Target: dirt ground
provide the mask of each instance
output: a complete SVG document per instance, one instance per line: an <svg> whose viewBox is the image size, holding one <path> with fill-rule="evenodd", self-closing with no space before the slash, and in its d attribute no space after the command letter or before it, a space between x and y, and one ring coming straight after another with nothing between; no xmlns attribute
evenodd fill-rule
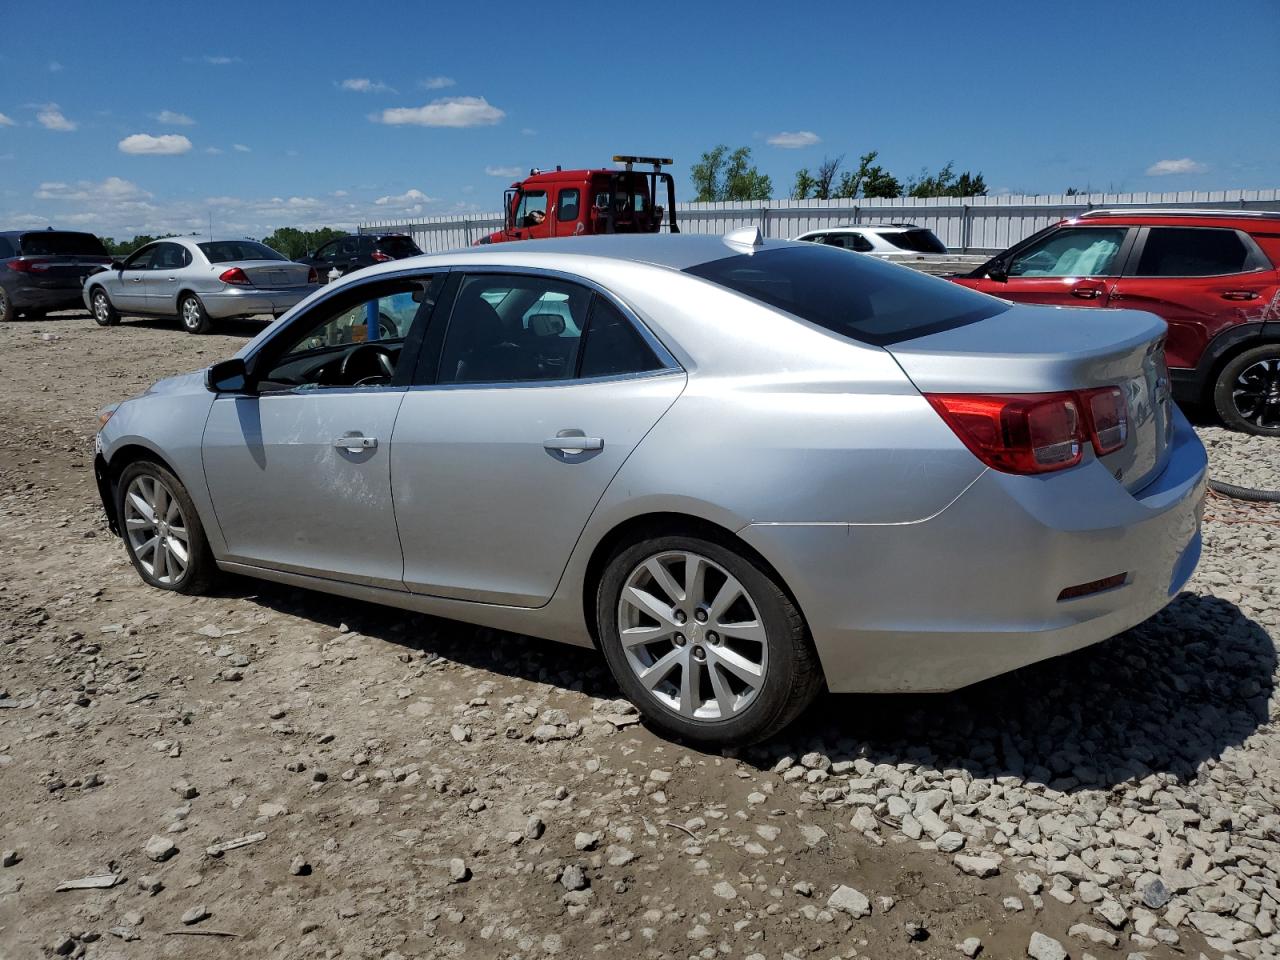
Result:
<svg viewBox="0 0 1280 960"><path fill-rule="evenodd" d="M633 721L597 654L242 578L227 578L216 597L186 598L145 588L104 524L91 471L95 410L160 378L226 357L261 327L251 322L199 338L157 320L100 329L82 314L0 326L0 851L0 960L61 955L109 958L724 957L958 957L962 940L979 937L983 957L1024 957L1035 931L1059 941L1072 957L1224 955L1185 921L1168 944L1100 920L1084 881L1068 878L1059 898L1012 851L1019 839L985 827L983 847L1005 850L996 876L962 874L939 842L908 840L878 804L859 819L852 776L904 782L903 793L951 783L947 814L981 821L975 782L1003 790L1010 824L1029 814L1047 834L1052 805L1092 818L1088 843L1064 842L1094 867L1104 832L1160 807L1142 787L1192 792L1228 757L1246 754L1254 777L1232 777L1256 818L1236 812L1238 838L1261 822L1258 851L1269 858L1276 766L1275 636L1278 510L1210 503L1203 574L1148 630L948 696L824 698L787 738L738 755L705 753L663 740ZM1244 957L1273 955L1261 921L1275 882L1275 859L1228 882L1244 854L1207 865L1200 887L1219 882L1237 897L1262 884L1252 904L1205 914L1254 925ZM54 892L60 882L101 874L120 876L111 888ZM1054 838L1036 836L1026 863L1048 864ZM1117 940L1115 948L1068 929L1081 922ZM1114 897L1127 910L1135 904L1128 881L1117 878ZM869 916L838 892L842 884L867 896ZM258 833L262 838L219 854L209 846ZM1247 804L1198 794L1194 809ZM1218 560L1260 572L1261 579L1226 573ZM1239 690L1216 679L1235 663ZM1178 653L1147 656L1159 642Z"/></svg>

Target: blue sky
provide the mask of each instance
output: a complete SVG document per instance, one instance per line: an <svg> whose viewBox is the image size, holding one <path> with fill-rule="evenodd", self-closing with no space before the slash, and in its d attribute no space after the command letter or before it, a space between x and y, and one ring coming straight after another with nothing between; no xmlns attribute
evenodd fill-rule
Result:
<svg viewBox="0 0 1280 960"><path fill-rule="evenodd" d="M202 229L212 213L215 232L262 235L279 226L352 225L376 216L411 217L494 210L513 175L531 166L605 166L616 151L676 157L677 191L690 196L688 169L702 151L718 143L748 145L782 197L797 170L843 152L849 160L872 148L900 179L947 162L983 172L992 192L1057 193L1070 186L1123 191L1277 187L1280 179L1280 0L1138 3L757 3L747 2L572 4L562 2L407 4L168 3L67 1L6 5L0 37L0 228L56 224L114 236Z"/></svg>

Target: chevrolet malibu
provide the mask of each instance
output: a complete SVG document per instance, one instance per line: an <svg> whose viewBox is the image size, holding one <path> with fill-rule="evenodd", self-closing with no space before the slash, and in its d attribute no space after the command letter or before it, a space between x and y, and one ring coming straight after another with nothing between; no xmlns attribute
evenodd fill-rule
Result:
<svg viewBox="0 0 1280 960"><path fill-rule="evenodd" d="M195 335L209 332L217 320L268 314L279 317L314 290L319 281L315 268L290 261L267 245L248 239L208 240L175 236L148 244L124 260L85 278L82 299L99 326L117 325L122 315L178 317L184 330Z"/></svg>
<svg viewBox="0 0 1280 960"><path fill-rule="evenodd" d="M762 240L754 229L725 236L578 237L431 255L379 265L321 289L226 361L164 382L101 413L94 470L109 520L142 580L158 589L198 594L223 570L601 650L622 689L654 726L684 739L719 744L754 742L784 728L824 687L834 691L945 691L1100 641L1137 624L1167 605L1198 561L1207 456L1169 396L1164 323L1153 315L1011 304L905 268L814 244Z"/></svg>

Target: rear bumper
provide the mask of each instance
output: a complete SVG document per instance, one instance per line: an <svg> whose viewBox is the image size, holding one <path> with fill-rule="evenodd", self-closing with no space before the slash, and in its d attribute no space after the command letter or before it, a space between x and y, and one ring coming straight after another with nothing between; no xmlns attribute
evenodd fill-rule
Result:
<svg viewBox="0 0 1280 960"><path fill-rule="evenodd" d="M79 308L82 304L81 286L77 283L72 286L55 288L42 287L26 284L17 284L5 287L5 292L16 309L28 309L55 310Z"/></svg>
<svg viewBox="0 0 1280 960"><path fill-rule="evenodd" d="M200 295L208 316L215 319L266 314L278 316L294 306L317 289L317 284L268 290L253 288L241 290L232 289L225 291Z"/></svg>
<svg viewBox="0 0 1280 960"><path fill-rule="evenodd" d="M808 621L831 690L839 692L947 691L1105 640L1147 619L1168 604L1194 571L1201 550L1200 523L1206 486L1206 454L1185 418L1178 413L1169 462L1159 477L1135 495L1128 492L1096 460L1057 475L1018 478L988 470L942 513L918 523L886 525L749 525L740 534L776 566L794 592ZM1074 599L1058 600L1062 589L1119 575L1127 575L1122 586Z"/></svg>

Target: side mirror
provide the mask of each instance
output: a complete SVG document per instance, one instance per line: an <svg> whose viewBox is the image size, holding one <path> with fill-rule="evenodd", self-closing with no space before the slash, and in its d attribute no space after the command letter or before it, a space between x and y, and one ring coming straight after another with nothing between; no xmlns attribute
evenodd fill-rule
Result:
<svg viewBox="0 0 1280 960"><path fill-rule="evenodd" d="M124 268L124 263L119 260L113 259L110 264L110 269L118 271L122 271Z"/></svg>
<svg viewBox="0 0 1280 960"><path fill-rule="evenodd" d="M997 260L991 263L986 269L987 276L992 280L999 283L1004 283L1008 281L1009 277L1007 271L1007 266L1005 262Z"/></svg>
<svg viewBox="0 0 1280 960"><path fill-rule="evenodd" d="M251 379L244 360L238 356L215 364L207 368L205 375L205 386L210 392L221 393L252 393Z"/></svg>

